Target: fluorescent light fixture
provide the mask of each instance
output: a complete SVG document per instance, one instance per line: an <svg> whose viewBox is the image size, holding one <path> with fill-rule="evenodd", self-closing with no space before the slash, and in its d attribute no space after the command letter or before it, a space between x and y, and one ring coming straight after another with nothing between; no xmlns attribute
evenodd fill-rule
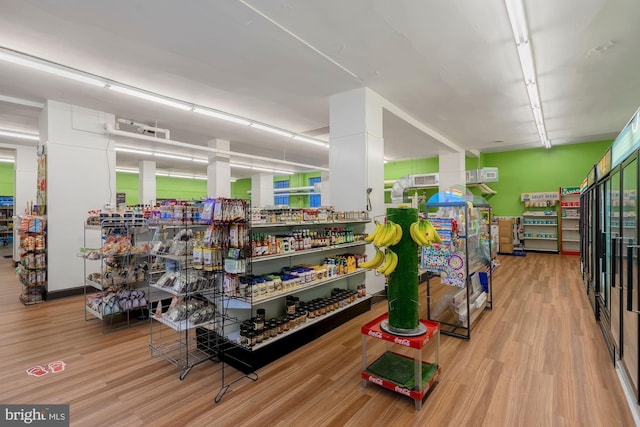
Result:
<svg viewBox="0 0 640 427"><path fill-rule="evenodd" d="M60 66L56 64L23 54L9 50L4 48L0 48L0 60L23 66L40 71L99 87L103 87L106 85L106 81L92 77L86 73L74 70L68 67Z"/></svg>
<svg viewBox="0 0 640 427"><path fill-rule="evenodd" d="M233 167L253 170L266 172L283 175L290 175L295 174L295 172L275 169L271 168L240 164L231 163L230 166Z"/></svg>
<svg viewBox="0 0 640 427"><path fill-rule="evenodd" d="M252 166L251 169L254 170L260 171L269 172L273 173L274 171L273 169L261 167Z"/></svg>
<svg viewBox="0 0 640 427"><path fill-rule="evenodd" d="M168 177L169 175L169 173L167 172L160 172L156 171L155 175L158 176Z"/></svg>
<svg viewBox="0 0 640 427"><path fill-rule="evenodd" d="M198 180L206 180L204 181L208 180L208 177L207 176L195 175L194 174L193 179Z"/></svg>
<svg viewBox="0 0 640 427"><path fill-rule="evenodd" d="M0 158L0 163L15 163L15 159L11 158Z"/></svg>
<svg viewBox="0 0 640 427"><path fill-rule="evenodd" d="M239 178L231 177L230 180L230 182L235 183L238 179Z"/></svg>
<svg viewBox="0 0 640 427"><path fill-rule="evenodd" d="M116 92L125 94L172 107L186 111L192 111L192 106L174 101L170 99L155 95L138 89L127 87L112 83L108 84L107 88Z"/></svg>
<svg viewBox="0 0 640 427"><path fill-rule="evenodd" d="M170 154L155 152L152 154L156 157L159 157L175 159L179 160L192 161L193 158L189 157L182 156Z"/></svg>
<svg viewBox="0 0 640 427"><path fill-rule="evenodd" d="M328 148L329 144L323 141L290 132L283 129L252 121L246 118L192 103L186 102L167 96L142 89L79 70L60 64L0 46L0 61L5 61L26 67L110 90L127 95L179 109L185 111L193 111L197 113L245 126L251 126L259 130L308 143Z"/></svg>
<svg viewBox="0 0 640 427"><path fill-rule="evenodd" d="M116 172L125 173L135 174L139 174L139 170L133 169L120 168L116 168Z"/></svg>
<svg viewBox="0 0 640 427"><path fill-rule="evenodd" d="M512 30L517 46L518 45L528 42L529 39L528 28L526 21L524 10L524 5L522 0L505 0L505 1Z"/></svg>
<svg viewBox="0 0 640 427"><path fill-rule="evenodd" d="M240 164L231 163L230 166L233 167L247 169L253 169L253 166Z"/></svg>
<svg viewBox="0 0 640 427"><path fill-rule="evenodd" d="M383 160L384 164L388 163L390 161L387 159L385 159Z"/></svg>
<svg viewBox="0 0 640 427"><path fill-rule="evenodd" d="M171 177L180 178L184 178L193 179L194 177L193 175L177 173L170 172L169 175Z"/></svg>
<svg viewBox="0 0 640 427"><path fill-rule="evenodd" d="M541 143L548 149L551 145L547 135L537 81L534 58L527 23L523 0L505 0L506 7L514 38L524 81Z"/></svg>
<svg viewBox="0 0 640 427"><path fill-rule="evenodd" d="M540 109L541 104L538 91L537 84L527 84L526 87L530 102L532 109Z"/></svg>
<svg viewBox="0 0 640 427"><path fill-rule="evenodd" d="M209 162L209 160L207 159L193 158L192 161L196 163L208 164Z"/></svg>
<svg viewBox="0 0 640 427"><path fill-rule="evenodd" d="M39 135L37 134L33 134L21 132L6 130L0 130L0 136L3 136L28 140L39 141Z"/></svg>
<svg viewBox="0 0 640 427"><path fill-rule="evenodd" d="M283 130L268 126L253 122L252 121L251 126L251 127L268 132L290 138L293 137L293 134L289 132Z"/></svg>
<svg viewBox="0 0 640 427"><path fill-rule="evenodd" d="M119 152L123 152L137 154L146 155L150 155L154 154L150 151L140 150L136 149L132 149L121 147L115 147L115 151Z"/></svg>
<svg viewBox="0 0 640 427"><path fill-rule="evenodd" d="M248 120L231 115L213 110L199 107L194 107L193 110L194 112L206 115L212 117L228 121L247 126L252 123Z"/></svg>
<svg viewBox="0 0 640 427"><path fill-rule="evenodd" d="M524 79L527 84L536 82L536 75L535 68L533 60L533 54L531 48L531 44L527 42L516 47L519 55L520 63L523 74Z"/></svg>
<svg viewBox="0 0 640 427"><path fill-rule="evenodd" d="M318 140L303 136L299 135L294 135L292 139L297 140L304 142L316 145L321 146L325 148L329 148L329 144L323 141Z"/></svg>

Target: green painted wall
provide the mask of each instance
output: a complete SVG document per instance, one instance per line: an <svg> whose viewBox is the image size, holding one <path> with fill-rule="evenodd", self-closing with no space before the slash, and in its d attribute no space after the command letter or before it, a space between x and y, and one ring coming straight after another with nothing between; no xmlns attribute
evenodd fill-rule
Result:
<svg viewBox="0 0 640 427"><path fill-rule="evenodd" d="M206 181L190 179L156 176L156 197L159 199L168 199L197 200L206 197ZM126 192L126 203L129 205L134 205L138 203L138 182L139 176L136 174L120 173L116 173L116 192Z"/></svg>
<svg viewBox="0 0 640 427"><path fill-rule="evenodd" d="M613 141L600 141L589 143L555 146L548 150L543 148L493 153L481 153L480 158L466 158L466 170L487 167L498 167L499 182L488 186L497 192L497 195L483 195L491 204L496 215L505 216L514 216L522 214L523 206L520 200L520 193L527 192L555 191L562 186L579 186L588 172L610 146ZM385 165L385 180L392 180L406 175L439 172L438 157L425 159L394 162L390 162ZM435 189L422 189L417 191L427 199L438 191ZM385 203L391 203L390 192L385 192ZM477 188L471 188L472 193L481 194Z"/></svg>
<svg viewBox="0 0 640 427"><path fill-rule="evenodd" d="M206 197L207 189L207 182L203 180L186 179L156 176L156 194L158 199L170 199L172 198L186 200L198 200Z"/></svg>
<svg viewBox="0 0 640 427"><path fill-rule="evenodd" d="M589 143L555 146L548 150L543 148L516 151L493 153L487 153L482 156L482 167L498 167L499 182L488 186L498 193L491 196L485 196L492 206L494 214L500 216L513 216L520 215L524 209L520 197L521 192L536 192L555 191L564 186L579 186L591 168L602 156L613 141L600 141Z"/></svg>
<svg viewBox="0 0 640 427"><path fill-rule="evenodd" d="M240 199L251 200L251 196L246 192L251 190L251 178L246 178L244 179L238 179L235 183L231 183L231 197L236 199Z"/></svg>
<svg viewBox="0 0 640 427"><path fill-rule="evenodd" d="M116 172L116 192L122 192L126 193L126 203L129 205L134 205L138 204L138 194L139 174Z"/></svg>
<svg viewBox="0 0 640 427"><path fill-rule="evenodd" d="M14 163L0 163L0 196L14 196Z"/></svg>

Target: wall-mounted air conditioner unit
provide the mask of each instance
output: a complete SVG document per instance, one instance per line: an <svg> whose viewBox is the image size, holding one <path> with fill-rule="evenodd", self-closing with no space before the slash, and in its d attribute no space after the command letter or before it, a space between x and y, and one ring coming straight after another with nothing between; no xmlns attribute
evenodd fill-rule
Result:
<svg viewBox="0 0 640 427"><path fill-rule="evenodd" d="M414 187L437 186L439 183L439 173L433 173L430 174L411 175L412 181L412 186Z"/></svg>
<svg viewBox="0 0 640 427"><path fill-rule="evenodd" d="M479 182L478 175L478 169L474 169L472 170L468 170L465 172L466 178L466 183L469 184L474 184Z"/></svg>
<svg viewBox="0 0 640 427"><path fill-rule="evenodd" d="M480 174L480 179L479 181L483 183L494 183L498 182L498 168L492 167L490 168L483 168L479 170Z"/></svg>

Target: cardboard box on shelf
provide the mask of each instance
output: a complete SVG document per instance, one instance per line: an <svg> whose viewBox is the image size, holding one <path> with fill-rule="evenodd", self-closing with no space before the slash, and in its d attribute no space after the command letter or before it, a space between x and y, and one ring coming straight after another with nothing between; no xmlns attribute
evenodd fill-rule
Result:
<svg viewBox="0 0 640 427"><path fill-rule="evenodd" d="M502 244L501 242L499 249L500 253L513 253L513 245L512 243L508 244Z"/></svg>

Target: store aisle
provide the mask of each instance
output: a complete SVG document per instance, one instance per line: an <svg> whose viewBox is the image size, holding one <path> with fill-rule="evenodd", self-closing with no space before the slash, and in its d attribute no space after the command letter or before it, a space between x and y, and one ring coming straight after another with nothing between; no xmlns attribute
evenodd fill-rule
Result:
<svg viewBox="0 0 640 427"><path fill-rule="evenodd" d="M220 383L219 364L209 363L197 367L181 382L174 367L161 358L151 358L148 349L148 327L146 323L103 335L97 322L84 322L82 296L26 307L17 302L20 286L14 276L10 260L0 259L0 320L4 326L0 331L0 360L4 361L0 376L0 403L70 403L71 425L188 426L320 425L341 426L415 425L450 426L632 426L633 422L617 378L582 287L577 258L531 253L525 257L502 257L494 282L494 311L485 313L472 331L471 342L443 336L441 350L442 378L418 413L410 399L371 385L361 389L360 326L386 310L384 303L312 343L259 370L259 382L241 381L233 386L219 405L213 402ZM62 359L67 369L38 378L25 374L27 368ZM384 345L381 341L368 346L371 357L379 354Z"/></svg>

